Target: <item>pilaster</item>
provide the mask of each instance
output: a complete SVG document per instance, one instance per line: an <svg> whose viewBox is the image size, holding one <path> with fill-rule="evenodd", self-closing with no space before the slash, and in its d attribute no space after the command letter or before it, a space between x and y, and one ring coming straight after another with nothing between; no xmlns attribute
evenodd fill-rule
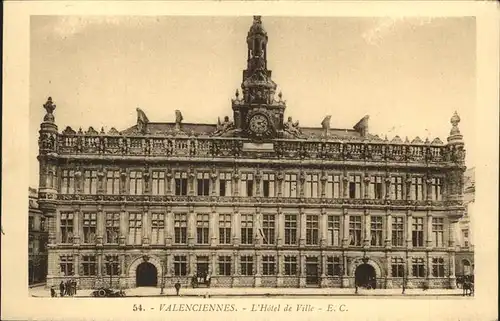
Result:
<svg viewBox="0 0 500 321"><path fill-rule="evenodd" d="M390 209L387 209L386 212L386 226L385 231L386 229L385 247L388 249L391 249L392 245L392 213Z"/></svg>

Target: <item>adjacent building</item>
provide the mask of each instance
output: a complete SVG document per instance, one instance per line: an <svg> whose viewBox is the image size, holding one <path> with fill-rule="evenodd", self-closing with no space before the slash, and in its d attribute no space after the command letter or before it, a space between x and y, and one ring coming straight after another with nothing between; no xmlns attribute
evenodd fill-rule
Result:
<svg viewBox="0 0 500 321"><path fill-rule="evenodd" d="M318 127L303 127L285 115L286 103L271 76L267 61L268 36L258 15L253 21L247 36L247 64L241 86L231 101L232 117L226 116L211 124L185 123L180 110L175 111L175 122L151 122L142 109L137 109L137 124L123 130L74 130L68 126L59 133L54 114L56 106L51 98L43 105L47 112L40 127L39 144L40 183L39 196L40 209L48 217L49 237L48 285L56 284L67 278L77 278L81 287L92 287L102 283L115 287L170 286L178 280L185 284L196 278L202 283L207 275L211 275L211 287L339 287L370 286L380 288L401 287L404 281L410 287L455 287L455 232L458 220L463 216L464 143L458 127L460 119L456 113L451 119L451 131L445 144L438 137L431 141L419 139L383 138L370 134L367 115L351 128L341 129L330 128L330 116L326 116Z"/></svg>
<svg viewBox="0 0 500 321"><path fill-rule="evenodd" d="M474 245L472 228L474 216L475 196L475 168L470 168L465 171L464 190L464 204L466 209L463 216L459 221L457 235L458 237L456 259L456 273L458 276L469 275L474 275Z"/></svg>
<svg viewBox="0 0 500 321"><path fill-rule="evenodd" d="M38 206L38 191L33 188L29 188L29 207L28 230L28 283L31 284L41 283L45 282L47 274L47 248L48 234L45 216Z"/></svg>

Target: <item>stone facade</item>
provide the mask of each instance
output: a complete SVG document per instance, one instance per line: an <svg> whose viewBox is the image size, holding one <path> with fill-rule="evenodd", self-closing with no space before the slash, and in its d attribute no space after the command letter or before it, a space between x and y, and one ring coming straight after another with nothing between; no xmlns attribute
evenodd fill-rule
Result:
<svg viewBox="0 0 500 321"><path fill-rule="evenodd" d="M474 168L470 168L465 172L464 189L464 204L466 209L463 216L459 221L457 234L456 275L460 276L465 275L474 275L474 253L473 224L475 200L475 173Z"/></svg>
<svg viewBox="0 0 500 321"><path fill-rule="evenodd" d="M102 283L113 286L130 287L146 285L169 287L178 280L186 285L195 277L211 276L211 286L230 287L352 287L356 286L400 287L405 280L408 287L455 287L455 227L464 210L463 203L464 144L458 126L460 119L456 114L451 118L452 128L446 145L438 137L432 141L417 138L404 141L397 136L390 140L369 134L367 115L351 129L332 129L327 115L319 128L301 127L298 122L284 116L286 104L271 78L271 71L267 69L267 36L259 16L255 18L247 36L248 66L243 73L242 92L237 91L232 101L233 119L227 116L212 125L184 123L181 111L175 111L175 123L151 123L143 110L137 109L137 124L125 130L97 131L91 127L85 132L67 127L59 133L53 113L56 107L51 98L44 105L47 113L41 125L39 140L40 186L40 208L49 218L49 247L48 284L55 284L68 277L77 278L81 287L94 287Z"/></svg>
<svg viewBox="0 0 500 321"><path fill-rule="evenodd" d="M42 211L39 210L37 201L38 197L38 191L33 188L29 188L29 209L28 232L28 276L29 284L44 283L47 275L47 247L48 233L46 225L46 219Z"/></svg>

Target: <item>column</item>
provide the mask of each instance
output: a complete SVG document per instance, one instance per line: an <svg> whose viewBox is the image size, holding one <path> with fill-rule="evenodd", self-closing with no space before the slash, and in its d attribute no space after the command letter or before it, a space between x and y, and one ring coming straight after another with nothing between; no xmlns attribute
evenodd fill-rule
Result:
<svg viewBox="0 0 500 321"><path fill-rule="evenodd" d="M455 228L457 224L457 221L454 221L448 220L449 224L448 225L448 232L449 246L454 252L455 248Z"/></svg>
<svg viewBox="0 0 500 321"><path fill-rule="evenodd" d="M328 221L328 216L326 211L323 207L321 210L321 216L320 227L321 229L320 240L321 238L320 243L321 247L326 247L327 245L327 241Z"/></svg>
<svg viewBox="0 0 500 321"><path fill-rule="evenodd" d="M210 216L210 221L209 228L210 228L209 232L211 235L210 239L211 241L211 246L216 246L218 243L218 229L219 215L215 209L214 207Z"/></svg>
<svg viewBox="0 0 500 321"><path fill-rule="evenodd" d="M194 246L195 235L196 223L196 215L194 212L194 208L191 206L188 213L187 221L188 227L187 226L188 238L188 245L190 246Z"/></svg>
<svg viewBox="0 0 500 321"><path fill-rule="evenodd" d="M169 280L172 275L173 266L172 261L172 254L169 249L168 251L167 249L166 253L165 270L166 274L166 278Z"/></svg>
<svg viewBox="0 0 500 321"><path fill-rule="evenodd" d="M411 256L410 258L407 254L405 260L406 260L405 265L405 271L406 287L411 289L410 282L408 282L411 275Z"/></svg>
<svg viewBox="0 0 500 321"><path fill-rule="evenodd" d="M194 253L190 253L189 256L189 263L188 261L189 269L188 273L189 277L190 277L194 276L196 272L196 257Z"/></svg>
<svg viewBox="0 0 500 321"><path fill-rule="evenodd" d="M260 287L261 285L262 264L262 258L261 254L257 252L256 254L255 261L255 275L254 286L256 287Z"/></svg>
<svg viewBox="0 0 500 321"><path fill-rule="evenodd" d="M239 258L238 251L234 250L232 254L232 286L237 286L241 283L239 283L240 279L239 274Z"/></svg>
<svg viewBox="0 0 500 321"><path fill-rule="evenodd" d="M406 230L407 236L407 241L406 239L407 244L407 248L412 248L412 225L413 221L412 216L412 212L411 210L407 210L407 221L406 219L407 226Z"/></svg>
<svg viewBox="0 0 500 321"><path fill-rule="evenodd" d="M165 225L166 231L166 238L165 243L166 241L166 246L171 246L173 242L174 228L174 214L172 211L171 206L166 207L166 227Z"/></svg>
<svg viewBox="0 0 500 321"><path fill-rule="evenodd" d="M60 238L60 213L58 210L52 215L48 216L48 223L47 221L48 227L48 244L53 245L57 244L59 242ZM44 214L47 215L47 213Z"/></svg>
<svg viewBox="0 0 500 321"><path fill-rule="evenodd" d="M97 222L97 228L96 226L97 232L97 237L96 239L97 245L103 245L104 233L105 220L104 217L105 213L103 212L102 205L98 205L98 208L96 216Z"/></svg>
<svg viewBox="0 0 500 321"><path fill-rule="evenodd" d="M426 247L429 249L431 249L433 245L432 234L432 213L429 209L427 212L426 231Z"/></svg>
<svg viewBox="0 0 500 321"><path fill-rule="evenodd" d="M306 242L306 214L302 208L300 208L300 233L299 246L301 247L305 246Z"/></svg>
<svg viewBox="0 0 500 321"><path fill-rule="evenodd" d="M385 245L387 248L391 248L392 246L392 213L390 209L387 209L386 212L386 234Z"/></svg>
<svg viewBox="0 0 500 321"><path fill-rule="evenodd" d="M102 254L100 251L97 255L97 274L98 278L101 278L102 276Z"/></svg>
<svg viewBox="0 0 500 321"><path fill-rule="evenodd" d="M348 247L349 245L349 216L348 211L345 207L343 210L343 220L342 239L342 246L344 247Z"/></svg>
<svg viewBox="0 0 500 321"><path fill-rule="evenodd" d="M386 274L386 288L392 288L392 274L391 263L392 257L389 255L387 255L386 258L386 269L387 273Z"/></svg>
<svg viewBox="0 0 500 321"><path fill-rule="evenodd" d="M328 285L326 284L327 278L326 274L327 264L327 256L325 252L322 252L321 257L321 287L325 287Z"/></svg>
<svg viewBox="0 0 500 321"><path fill-rule="evenodd" d="M349 287L348 268L347 256L346 255L344 251L342 254L342 271L341 286L342 288L346 288Z"/></svg>
<svg viewBox="0 0 500 321"><path fill-rule="evenodd" d="M217 275L217 258L215 250L214 252L211 252L211 258L212 256L211 263L211 275L212 277Z"/></svg>
<svg viewBox="0 0 500 321"><path fill-rule="evenodd" d="M455 251L453 250L449 255L449 270L448 272L449 276L450 288L455 289L456 287L455 265Z"/></svg>
<svg viewBox="0 0 500 321"><path fill-rule="evenodd" d="M284 258L284 254L281 252L279 252L277 256L277 287L282 287L284 282L283 277Z"/></svg>
<svg viewBox="0 0 500 321"><path fill-rule="evenodd" d="M128 219L128 212L125 210L125 206L123 205L121 209L120 218L120 233L119 242L121 246L125 246L127 242L126 239L127 232L128 228L127 225Z"/></svg>
<svg viewBox="0 0 500 321"><path fill-rule="evenodd" d="M127 282L126 277L126 272L125 274L126 269L125 264L125 256L124 254L120 254L119 257L119 266L120 270L119 279L119 287L122 288L126 287Z"/></svg>
<svg viewBox="0 0 500 321"><path fill-rule="evenodd" d="M74 253L73 255L74 269L74 275L75 277L79 277L80 265L79 255L78 253Z"/></svg>
<svg viewBox="0 0 500 321"><path fill-rule="evenodd" d="M365 236L363 244L365 248L370 247L371 241L371 220L370 211L367 209L365 209L364 212L364 228L365 232L364 234Z"/></svg>
<svg viewBox="0 0 500 321"><path fill-rule="evenodd" d="M299 287L305 287L306 285L306 258L305 254L301 253L300 256L300 276Z"/></svg>
<svg viewBox="0 0 500 321"><path fill-rule="evenodd" d="M261 233L262 226L261 221L262 223L262 215L259 207L256 207L255 216L254 223L255 221L255 244L258 248L262 243L262 238L260 233Z"/></svg>
<svg viewBox="0 0 500 321"><path fill-rule="evenodd" d="M241 237L241 215L237 207L234 207L233 212L232 227L233 241L233 245L235 246L239 246Z"/></svg>
<svg viewBox="0 0 500 321"><path fill-rule="evenodd" d="M147 206L144 210L142 218L142 246L149 246L149 235L151 234L149 221L150 219L150 211L148 207Z"/></svg>
<svg viewBox="0 0 500 321"><path fill-rule="evenodd" d="M277 243L278 246L282 246L284 243L285 222L284 214L281 208L278 208L277 213L277 230L278 234Z"/></svg>
<svg viewBox="0 0 500 321"><path fill-rule="evenodd" d="M82 227L80 223L80 218L82 211L81 213L80 208L79 208L74 211L74 216L73 225L74 223L73 232L73 244L77 246L79 246L80 242L80 238ZM60 224L60 220L58 220L59 222Z"/></svg>

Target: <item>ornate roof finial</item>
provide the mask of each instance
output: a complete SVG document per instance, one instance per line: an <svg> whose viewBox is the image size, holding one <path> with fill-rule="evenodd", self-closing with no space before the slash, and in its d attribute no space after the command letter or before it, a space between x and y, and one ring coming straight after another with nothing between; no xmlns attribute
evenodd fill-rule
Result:
<svg viewBox="0 0 500 321"><path fill-rule="evenodd" d="M235 94L236 99L240 98L239 97L239 91L237 88Z"/></svg>
<svg viewBox="0 0 500 321"><path fill-rule="evenodd" d="M282 101L282 95L283 97L281 90L278 95L279 99L279 101Z"/></svg>
<svg viewBox="0 0 500 321"><path fill-rule="evenodd" d="M44 122L54 122L55 120L53 113L53 112L56 108L56 106L53 102L51 97L48 97L47 101L43 106L47 113L46 114L44 117Z"/></svg>
<svg viewBox="0 0 500 321"><path fill-rule="evenodd" d="M456 110L450 120L451 125L452 123L452 127L450 133L448 137L448 142L461 143L463 143L462 139L463 137L460 132L458 125L461 119L460 118Z"/></svg>

